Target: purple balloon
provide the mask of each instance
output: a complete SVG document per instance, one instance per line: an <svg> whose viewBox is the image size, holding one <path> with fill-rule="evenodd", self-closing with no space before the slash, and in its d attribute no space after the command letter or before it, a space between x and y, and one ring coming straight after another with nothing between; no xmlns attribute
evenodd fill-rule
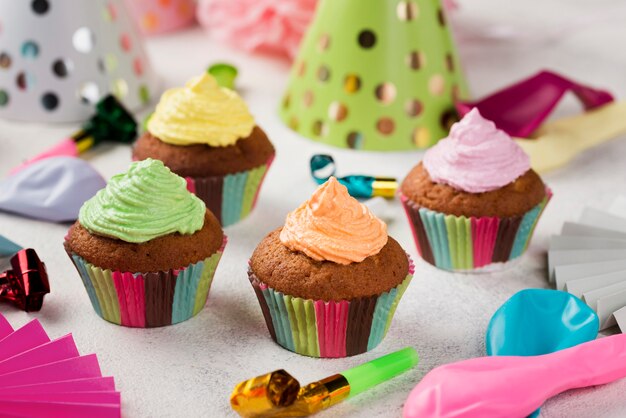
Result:
<svg viewBox="0 0 626 418"><path fill-rule="evenodd" d="M54 157L39 161L8 177L0 182L0 210L28 217L55 222L73 221L77 219L80 208L84 202L95 195L97 191L106 186L106 181L90 164L81 159L70 157Z"/></svg>

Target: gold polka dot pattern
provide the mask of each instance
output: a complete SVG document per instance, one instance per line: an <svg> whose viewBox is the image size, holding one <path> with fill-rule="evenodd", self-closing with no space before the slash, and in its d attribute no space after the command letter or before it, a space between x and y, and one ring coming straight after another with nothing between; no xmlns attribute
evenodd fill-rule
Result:
<svg viewBox="0 0 626 418"><path fill-rule="evenodd" d="M288 124L293 124L292 117L300 121L298 132L317 141L350 149L391 150L427 148L447 134L446 129L454 118L450 110L454 108L453 101L465 96L466 90L453 43L439 2L430 0L387 0L373 3L366 11L357 0L346 0L340 4L333 0L320 0L317 17L304 40L291 77L289 91L293 99L290 106L282 106L281 115ZM306 61L311 70L307 73L301 66Z"/></svg>

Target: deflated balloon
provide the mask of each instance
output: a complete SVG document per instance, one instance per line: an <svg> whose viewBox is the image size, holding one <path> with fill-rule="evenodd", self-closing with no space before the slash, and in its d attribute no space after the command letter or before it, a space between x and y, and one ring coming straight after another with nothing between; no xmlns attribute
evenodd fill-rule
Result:
<svg viewBox="0 0 626 418"><path fill-rule="evenodd" d="M81 159L69 157L53 157L36 162L13 175L0 181L0 210L28 217L54 222L73 221L77 219L80 208L84 202L96 194L96 192L106 186L106 181L90 164Z"/></svg>

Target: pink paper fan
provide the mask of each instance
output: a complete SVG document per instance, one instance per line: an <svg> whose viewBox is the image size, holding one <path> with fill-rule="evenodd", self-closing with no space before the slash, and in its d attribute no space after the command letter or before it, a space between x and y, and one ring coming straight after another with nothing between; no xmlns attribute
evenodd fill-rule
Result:
<svg viewBox="0 0 626 418"><path fill-rule="evenodd" d="M51 341L37 319L30 322L15 331L0 313L0 416L28 418L33 417L64 417L121 418L121 404L120 393L116 391L113 377L103 377L95 354L80 356L71 334Z"/></svg>

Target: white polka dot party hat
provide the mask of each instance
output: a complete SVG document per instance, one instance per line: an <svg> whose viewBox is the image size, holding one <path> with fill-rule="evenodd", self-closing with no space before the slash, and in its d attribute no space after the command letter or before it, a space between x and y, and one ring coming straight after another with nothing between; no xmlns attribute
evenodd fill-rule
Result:
<svg viewBox="0 0 626 418"><path fill-rule="evenodd" d="M466 97L466 88L452 36L439 0L320 0L315 19L309 28L292 69L286 93L281 105L280 114L285 123L300 134L317 141L339 147L368 150L406 150L429 147L445 136L451 123L455 120L454 99Z"/></svg>
<svg viewBox="0 0 626 418"><path fill-rule="evenodd" d="M89 118L93 113L93 107L103 96L112 93L132 111L148 103L156 88L156 80L133 22L128 16L124 2L120 0L12 0L0 2L0 118L41 122L77 122Z"/></svg>

